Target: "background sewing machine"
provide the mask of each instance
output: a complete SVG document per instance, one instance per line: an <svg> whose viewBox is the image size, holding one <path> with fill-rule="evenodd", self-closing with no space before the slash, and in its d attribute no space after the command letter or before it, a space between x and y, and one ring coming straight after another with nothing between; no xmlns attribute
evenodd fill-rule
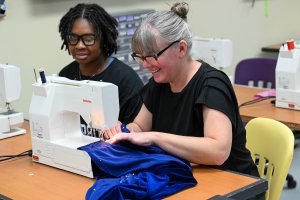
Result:
<svg viewBox="0 0 300 200"><path fill-rule="evenodd" d="M218 38L207 38L193 37L192 42L191 57L197 60L202 60L214 67L217 68L221 69L226 68L230 66L232 62L232 41L228 39Z"/></svg>
<svg viewBox="0 0 300 200"><path fill-rule="evenodd" d="M25 129L18 128L23 124L24 120L23 113L19 112L15 112L11 107L10 104L14 101L19 99L21 90L21 83L20 70L18 67L10 65L0 64L0 102L7 105L0 109L0 139L2 139L26 133Z"/></svg>
<svg viewBox="0 0 300 200"><path fill-rule="evenodd" d="M279 107L300 110L300 42L296 43L293 41L289 41L280 48L280 49L276 67L276 106Z"/></svg>
<svg viewBox="0 0 300 200"><path fill-rule="evenodd" d="M29 111L30 125L32 144L32 157L33 161L45 164L78 174L93 178L93 171L90 157L87 153L76 148L101 140L100 139L88 136L82 134L80 126L80 114L91 127L104 130L112 127L116 125L118 118L119 111L118 88L113 84L104 82L88 81L75 81L60 77L53 76L40 79L37 83L33 83L33 93Z"/></svg>

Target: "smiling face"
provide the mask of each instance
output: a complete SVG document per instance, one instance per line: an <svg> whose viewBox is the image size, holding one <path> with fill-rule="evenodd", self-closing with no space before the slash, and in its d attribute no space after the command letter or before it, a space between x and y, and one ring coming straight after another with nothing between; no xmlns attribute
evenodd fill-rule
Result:
<svg viewBox="0 0 300 200"><path fill-rule="evenodd" d="M85 39L80 36L87 35L93 35L94 33L94 29L91 23L85 19L79 18L74 22L71 33L72 35L80 38L77 44L73 45L72 45L68 43L68 48L70 53L73 57L79 64L81 66L94 66L99 64L102 52L102 51L99 38L95 38L95 42L93 45L89 45L89 46L85 45L83 41Z"/></svg>
<svg viewBox="0 0 300 200"><path fill-rule="evenodd" d="M158 40L157 42L157 46L159 50L159 51L151 53L147 55L143 55L143 57L147 57L148 56L148 58L144 59L140 63L141 65L151 73L152 73L152 76L157 83L167 83L171 82L176 78L177 74L177 68L179 68L178 64L181 62L178 59L179 44L179 40L171 43L166 43L161 41L163 40ZM150 55L155 55L155 61L156 62L148 62L150 57L153 61L154 59L153 58L149 56Z"/></svg>

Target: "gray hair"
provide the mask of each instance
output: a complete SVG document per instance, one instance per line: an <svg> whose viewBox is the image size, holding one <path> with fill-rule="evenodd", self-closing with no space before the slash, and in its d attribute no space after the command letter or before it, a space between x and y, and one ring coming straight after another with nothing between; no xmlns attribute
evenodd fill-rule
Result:
<svg viewBox="0 0 300 200"><path fill-rule="evenodd" d="M159 51L157 44L157 38L163 38L164 42L169 44L175 41L180 40L185 40L188 45L188 51L190 51L192 44L192 33L189 26L186 21L186 15L188 11L187 3L177 3L176 6L181 5L181 9L175 10L173 6L171 11L160 11L154 12L148 15L142 22L135 32L132 39L132 48L133 52L141 54L142 53L151 53Z"/></svg>

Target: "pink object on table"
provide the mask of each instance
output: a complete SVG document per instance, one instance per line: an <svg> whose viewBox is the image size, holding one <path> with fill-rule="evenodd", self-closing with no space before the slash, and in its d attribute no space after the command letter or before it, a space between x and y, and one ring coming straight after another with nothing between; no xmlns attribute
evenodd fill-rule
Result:
<svg viewBox="0 0 300 200"><path fill-rule="evenodd" d="M253 98L256 99L262 98L270 96L274 96L275 98L276 94L276 89L271 89L269 90L255 94Z"/></svg>

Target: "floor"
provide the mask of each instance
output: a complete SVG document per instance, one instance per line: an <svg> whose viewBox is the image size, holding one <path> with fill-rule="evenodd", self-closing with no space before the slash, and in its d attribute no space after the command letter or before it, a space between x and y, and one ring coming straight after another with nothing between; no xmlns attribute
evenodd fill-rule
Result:
<svg viewBox="0 0 300 200"><path fill-rule="evenodd" d="M292 163L289 172L297 182L297 184L296 188L292 189L287 188L286 184L285 186L280 199L283 200L294 200L299 199L300 195L300 139L296 139L295 142L297 145L297 147L295 149Z"/></svg>

